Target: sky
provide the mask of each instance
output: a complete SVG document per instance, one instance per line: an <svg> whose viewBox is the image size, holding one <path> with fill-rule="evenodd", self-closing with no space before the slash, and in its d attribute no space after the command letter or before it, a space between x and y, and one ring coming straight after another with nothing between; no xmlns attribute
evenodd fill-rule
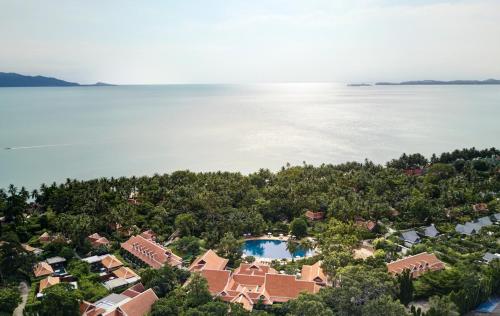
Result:
<svg viewBox="0 0 500 316"><path fill-rule="evenodd" d="M219 0L161 0L156 1L100 0L71 1L65 0L0 0L0 71L34 75L39 74L84 83L101 81L120 84L201 83L306 82L364 82L430 79L473 79L500 78L500 0L457 0L453 1L409 0Z"/></svg>

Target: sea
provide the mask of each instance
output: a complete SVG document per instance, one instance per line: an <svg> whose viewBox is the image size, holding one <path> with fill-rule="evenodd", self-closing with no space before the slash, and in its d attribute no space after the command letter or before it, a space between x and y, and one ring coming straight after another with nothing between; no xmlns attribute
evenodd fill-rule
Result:
<svg viewBox="0 0 500 316"><path fill-rule="evenodd" d="M232 171L247 174L265 167L275 172L283 166L309 164L317 165L369 160L378 163L384 163L405 153L421 153L425 155L474 146L478 148L500 147L500 85L428 86L375 86L351 87L337 83L284 83L280 84L201 85L156 85L34 88L0 88L0 188L6 188L9 184L30 189L38 188L42 183L64 182L67 178L86 179L105 177L138 176L168 173L177 170L206 171Z"/></svg>

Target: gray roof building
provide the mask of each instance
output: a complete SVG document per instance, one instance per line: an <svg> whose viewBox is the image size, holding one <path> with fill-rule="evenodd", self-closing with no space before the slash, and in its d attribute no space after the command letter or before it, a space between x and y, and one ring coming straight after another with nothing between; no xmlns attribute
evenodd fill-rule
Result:
<svg viewBox="0 0 500 316"><path fill-rule="evenodd" d="M400 233L402 234L402 236L401 238L406 242L413 244L420 242L420 238L417 234L415 230L410 230L408 231Z"/></svg>
<svg viewBox="0 0 500 316"><path fill-rule="evenodd" d="M439 231L436 228L434 224L429 225L431 226L425 227L424 231L424 235L427 237L437 237L435 236L439 235Z"/></svg>
<svg viewBox="0 0 500 316"><path fill-rule="evenodd" d="M477 224L478 222L482 227L487 226L489 226L493 224L489 216L485 216L480 218L477 220Z"/></svg>
<svg viewBox="0 0 500 316"><path fill-rule="evenodd" d="M488 252L483 256L483 260L488 263L489 263L493 260L496 259L500 259L500 254L497 253L493 254Z"/></svg>
<svg viewBox="0 0 500 316"><path fill-rule="evenodd" d="M47 257L46 262L51 265L55 264L62 263L66 262L66 259L62 257L57 256L55 257L48 258Z"/></svg>
<svg viewBox="0 0 500 316"><path fill-rule="evenodd" d="M127 295L113 293L109 295L94 303L96 307L105 309L107 311L112 309L118 305L121 302L125 300L129 300L130 299Z"/></svg>
<svg viewBox="0 0 500 316"><path fill-rule="evenodd" d="M500 213L495 213L497 214L494 214L491 216L493 220L497 222L498 221L500 221Z"/></svg>
<svg viewBox="0 0 500 316"><path fill-rule="evenodd" d="M467 222L463 225L461 224L457 224L455 230L459 233L467 235L469 235L477 233L482 227L476 223L471 222Z"/></svg>

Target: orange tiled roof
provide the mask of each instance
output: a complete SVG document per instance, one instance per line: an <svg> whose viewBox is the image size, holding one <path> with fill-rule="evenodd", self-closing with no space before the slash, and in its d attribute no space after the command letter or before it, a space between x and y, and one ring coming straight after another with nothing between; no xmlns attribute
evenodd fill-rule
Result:
<svg viewBox="0 0 500 316"><path fill-rule="evenodd" d="M406 269L409 269L413 277L417 277L426 272L427 271L435 271L440 270L445 268L444 263L437 258L435 254L425 252L416 255L407 257L387 264L388 272L394 275L397 275L401 273Z"/></svg>
<svg viewBox="0 0 500 316"><path fill-rule="evenodd" d="M234 272L234 274L239 274L256 275L265 276L266 273L277 273L277 271L269 266L265 265L261 265L253 263L254 264L248 264L242 263Z"/></svg>
<svg viewBox="0 0 500 316"><path fill-rule="evenodd" d="M305 214L306 217L311 220L320 220L324 218L324 213L322 212L316 212L311 210L307 210Z"/></svg>
<svg viewBox="0 0 500 316"><path fill-rule="evenodd" d="M138 283L133 286L129 288L120 294L122 294L132 298L136 296L145 291L145 288L143 284L142 283Z"/></svg>
<svg viewBox="0 0 500 316"><path fill-rule="evenodd" d="M102 236L97 233L95 233L87 237L91 243L93 247L96 247L108 245L110 243L108 239L107 238Z"/></svg>
<svg viewBox="0 0 500 316"><path fill-rule="evenodd" d="M201 275L207 280L209 291L214 294L217 294L224 290L229 280L230 276L230 271L226 270L211 270L205 269L200 271Z"/></svg>
<svg viewBox="0 0 500 316"><path fill-rule="evenodd" d="M80 312L82 316L97 316L101 315L106 316L143 316L149 314L153 305L158 299L158 298L152 289L145 290L142 284L139 283L120 294L128 297L117 303L104 308L97 307L95 304L84 301L81 302L80 307Z"/></svg>
<svg viewBox="0 0 500 316"><path fill-rule="evenodd" d="M278 274L267 274L265 284L265 290L273 302L285 302L291 299L297 298L299 294L303 292L310 293L317 293L320 287L313 282L297 280L295 276L290 275Z"/></svg>
<svg viewBox="0 0 500 316"><path fill-rule="evenodd" d="M209 249L204 254L200 256L190 265L189 270L190 272L200 271L205 269L216 270L223 270L226 266L229 260L218 256L213 250Z"/></svg>
<svg viewBox="0 0 500 316"><path fill-rule="evenodd" d="M55 277L49 276L46 278L41 280L39 286L39 292L41 292L45 289L49 287L60 283L60 279L59 277Z"/></svg>
<svg viewBox="0 0 500 316"><path fill-rule="evenodd" d="M304 265L302 266L301 275L301 280L316 282L318 284L323 285L327 283L327 278L323 271L321 267L321 262L319 261L312 265Z"/></svg>
<svg viewBox="0 0 500 316"><path fill-rule="evenodd" d="M46 232L44 232L39 238L39 240L40 242L45 243L49 242L53 240L53 237L51 236Z"/></svg>
<svg viewBox="0 0 500 316"><path fill-rule="evenodd" d="M108 254L101 260L101 264L108 270L123 266L123 263L120 261L113 255Z"/></svg>
<svg viewBox="0 0 500 316"><path fill-rule="evenodd" d="M124 315L129 316L143 316L148 314L151 310L152 306L158 299L158 298L152 289L149 289L145 291L134 297L130 300L119 306L118 308Z"/></svg>
<svg viewBox="0 0 500 316"><path fill-rule="evenodd" d="M151 240L149 240L139 235L130 237L127 241L121 244L122 248L151 267L156 269L160 268L165 264L169 264L172 266L182 266L182 258L176 255L170 250Z"/></svg>
<svg viewBox="0 0 500 316"><path fill-rule="evenodd" d="M156 234L151 230L147 230L143 232L140 235L145 238L151 240L155 240L156 238Z"/></svg>
<svg viewBox="0 0 500 316"><path fill-rule="evenodd" d="M238 296L234 297L231 301L233 303L237 303L243 305L243 308L249 311L252 311L253 307L253 300L245 293L239 293Z"/></svg>
<svg viewBox="0 0 500 316"><path fill-rule="evenodd" d="M123 267L118 268L117 270L113 271L113 273L116 277L126 279L136 277L138 276L133 270L127 267L121 266Z"/></svg>
<svg viewBox="0 0 500 316"><path fill-rule="evenodd" d="M82 301L80 304L80 313L81 315L90 316L96 316L101 315L106 312L105 311L105 310L101 308L98 308L90 302Z"/></svg>
<svg viewBox="0 0 500 316"><path fill-rule="evenodd" d="M296 297L302 292L315 293L319 291L320 286L313 281L299 280L294 276L278 274L277 271L268 266L252 264L242 264L232 273L228 270L202 269L200 272L207 280L210 292L225 301L241 303L246 309L250 310L257 301L262 298L264 304L271 304L274 302L285 302Z"/></svg>
<svg viewBox="0 0 500 316"><path fill-rule="evenodd" d="M54 272L52 268L48 263L43 261L44 262L40 262L35 266L34 271L34 273L35 277L39 277L53 274Z"/></svg>

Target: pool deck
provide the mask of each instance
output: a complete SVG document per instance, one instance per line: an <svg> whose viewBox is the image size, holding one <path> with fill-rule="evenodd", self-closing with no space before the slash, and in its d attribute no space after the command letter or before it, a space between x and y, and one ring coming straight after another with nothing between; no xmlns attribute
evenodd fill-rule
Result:
<svg viewBox="0 0 500 316"><path fill-rule="evenodd" d="M264 235L262 236L256 236L248 237L244 237L244 240L276 240L283 241L287 241L291 238L288 236L277 236L279 237L273 236Z"/></svg>

